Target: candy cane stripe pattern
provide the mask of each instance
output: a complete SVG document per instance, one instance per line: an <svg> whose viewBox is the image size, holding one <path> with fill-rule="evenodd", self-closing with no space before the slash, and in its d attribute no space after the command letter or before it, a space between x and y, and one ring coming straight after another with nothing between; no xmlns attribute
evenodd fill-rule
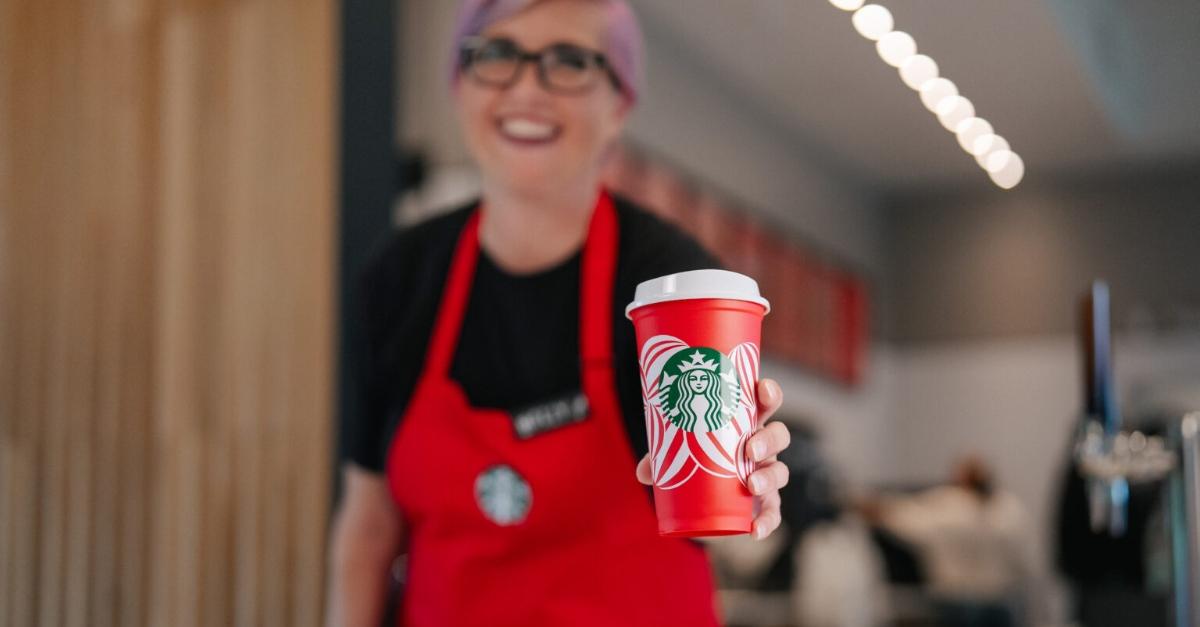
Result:
<svg viewBox="0 0 1200 627"><path fill-rule="evenodd" d="M695 464L677 427L664 419L659 398L658 377L651 372L660 372L667 361L682 349L687 348L687 344L671 336L655 336L643 345L639 360L642 366L641 378L650 448L652 456L652 474L656 485L665 490L683 484L695 471Z"/></svg>
<svg viewBox="0 0 1200 627"><path fill-rule="evenodd" d="M731 359L736 367L742 388L741 405L739 410L744 416L743 420L733 422L740 429L736 456L738 477L745 485L754 469L754 464L744 449L757 421L757 387L759 362L760 358L758 347L751 343L742 343L731 352Z"/></svg>
<svg viewBox="0 0 1200 627"><path fill-rule="evenodd" d="M646 341L640 353L641 379L653 478L657 488L668 490L682 485L699 470L720 478L738 478L744 485L754 466L745 453L745 446L757 417L755 386L757 382L759 355L757 346L751 343L740 344L727 355L709 347L691 346L679 339L668 335L658 335Z"/></svg>

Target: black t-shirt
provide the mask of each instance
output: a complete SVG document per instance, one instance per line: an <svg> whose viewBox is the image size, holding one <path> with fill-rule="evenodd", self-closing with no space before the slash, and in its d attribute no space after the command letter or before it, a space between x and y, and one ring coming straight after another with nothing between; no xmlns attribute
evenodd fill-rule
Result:
<svg viewBox="0 0 1200 627"><path fill-rule="evenodd" d="M473 406L514 411L581 390L579 358L580 251L559 265L533 274L512 275L499 268L481 251L451 371ZM394 233L364 272L361 282L366 343L365 359L356 366L365 411L347 422L346 453L351 461L369 470L383 472L388 445L424 367L427 349L454 248L464 225L475 204ZM634 329L623 313L639 282L674 272L721 267L713 257L683 232L619 197L614 197L619 240L612 315L616 388L630 445L638 460L647 452Z"/></svg>

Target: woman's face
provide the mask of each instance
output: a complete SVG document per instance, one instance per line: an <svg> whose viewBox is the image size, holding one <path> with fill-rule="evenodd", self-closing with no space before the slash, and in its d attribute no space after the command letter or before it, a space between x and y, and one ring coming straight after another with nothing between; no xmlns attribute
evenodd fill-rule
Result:
<svg viewBox="0 0 1200 627"><path fill-rule="evenodd" d="M539 84L535 64L526 62L516 83L505 88L480 85L464 72L457 80L455 92L459 118L466 142L488 183L501 186L514 193L543 193L552 188L594 183L604 150L619 136L630 105L623 95L604 77L583 94L552 93ZM510 18L494 23L480 35L486 38L507 38L526 51L540 51L553 44L568 43L603 52L607 20L599 3L582 0L557 0L540 2Z"/></svg>
<svg viewBox="0 0 1200 627"><path fill-rule="evenodd" d="M693 370L687 374L687 383L692 390L694 392L698 394L704 392L707 386L708 380L706 371Z"/></svg>

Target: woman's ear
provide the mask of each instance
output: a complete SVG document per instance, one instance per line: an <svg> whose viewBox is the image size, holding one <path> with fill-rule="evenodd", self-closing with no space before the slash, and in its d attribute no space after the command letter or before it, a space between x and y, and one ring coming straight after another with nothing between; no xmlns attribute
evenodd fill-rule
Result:
<svg viewBox="0 0 1200 627"><path fill-rule="evenodd" d="M623 128L625 123L632 111L634 104L633 99L622 92L617 109L617 123Z"/></svg>
<svg viewBox="0 0 1200 627"><path fill-rule="evenodd" d="M610 120L616 131L614 135L619 136L633 108L633 103L632 99L622 92L615 93L615 102L612 107L610 115Z"/></svg>

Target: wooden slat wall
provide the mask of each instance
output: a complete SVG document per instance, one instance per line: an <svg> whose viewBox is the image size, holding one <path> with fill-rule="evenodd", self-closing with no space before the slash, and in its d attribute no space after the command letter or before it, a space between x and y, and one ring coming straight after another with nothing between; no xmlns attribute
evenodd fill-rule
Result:
<svg viewBox="0 0 1200 627"><path fill-rule="evenodd" d="M333 368L335 15L332 0L0 0L0 626L304 626L321 624L325 529L328 512Z"/></svg>

